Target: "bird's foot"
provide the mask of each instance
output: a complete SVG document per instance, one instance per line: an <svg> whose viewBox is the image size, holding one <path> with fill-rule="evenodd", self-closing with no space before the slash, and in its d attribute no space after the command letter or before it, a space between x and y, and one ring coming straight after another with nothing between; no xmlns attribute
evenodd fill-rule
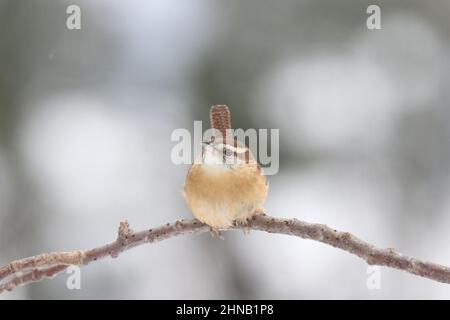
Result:
<svg viewBox="0 0 450 320"><path fill-rule="evenodd" d="M250 222L251 218L250 218L248 218L244 220L235 220L232 225L242 230L245 236L246 235L250 234L249 220Z"/></svg>
<svg viewBox="0 0 450 320"><path fill-rule="evenodd" d="M224 238L220 230L212 227L210 227L210 233L213 238L220 238L218 239L224 240Z"/></svg>

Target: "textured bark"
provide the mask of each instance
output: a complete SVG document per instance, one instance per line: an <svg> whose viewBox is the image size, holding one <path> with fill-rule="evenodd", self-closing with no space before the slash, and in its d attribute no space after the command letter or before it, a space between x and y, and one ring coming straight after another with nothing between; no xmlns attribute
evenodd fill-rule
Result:
<svg viewBox="0 0 450 320"><path fill-rule="evenodd" d="M190 220L179 220L172 224L168 223L157 228L135 232L129 228L128 222L124 221L120 223L118 234L116 241L106 245L88 250L82 251L59 252L47 253L14 261L0 269L0 293L6 290L10 291L18 286L52 277L61 272L71 265L81 266L109 256L114 258L124 251L143 244L156 242L180 235L189 234L198 234L212 231L209 227L195 219ZM343 250L362 258L370 265L376 265L394 268L436 281L450 284L450 268L429 262L425 262L399 253L390 248L386 249L378 248L358 238L347 232L338 231L322 224L309 223L295 219L281 219L268 216L264 214L257 215L245 225L237 225L229 229L258 230L273 233L290 235L321 242Z"/></svg>

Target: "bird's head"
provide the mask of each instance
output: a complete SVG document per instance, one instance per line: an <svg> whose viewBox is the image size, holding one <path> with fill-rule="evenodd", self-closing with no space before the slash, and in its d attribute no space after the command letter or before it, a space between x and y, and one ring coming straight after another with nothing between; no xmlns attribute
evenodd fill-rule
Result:
<svg viewBox="0 0 450 320"><path fill-rule="evenodd" d="M256 163L250 150L243 144L235 138L226 140L214 138L210 141L202 143L202 163L203 165L226 169L233 169L238 167Z"/></svg>

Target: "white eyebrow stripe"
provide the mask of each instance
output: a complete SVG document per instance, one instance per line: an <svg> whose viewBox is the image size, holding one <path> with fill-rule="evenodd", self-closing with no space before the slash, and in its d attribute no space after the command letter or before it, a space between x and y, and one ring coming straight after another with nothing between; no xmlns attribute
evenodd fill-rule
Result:
<svg viewBox="0 0 450 320"><path fill-rule="evenodd" d="M234 152L239 153L237 154L245 153L249 150L247 148L237 147L232 147Z"/></svg>
<svg viewBox="0 0 450 320"><path fill-rule="evenodd" d="M215 144L215 148L219 150L221 150L224 148L225 148L231 151L231 152L235 152L239 154L246 153L248 150L248 148L239 147L235 147L231 145L227 144L223 144L221 143L216 145Z"/></svg>

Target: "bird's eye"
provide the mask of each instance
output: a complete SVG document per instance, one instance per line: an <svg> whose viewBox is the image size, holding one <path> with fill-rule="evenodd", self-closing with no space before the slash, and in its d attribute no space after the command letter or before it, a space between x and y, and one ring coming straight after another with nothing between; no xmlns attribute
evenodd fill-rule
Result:
<svg viewBox="0 0 450 320"><path fill-rule="evenodd" d="M229 157L231 157L233 155L233 151L228 148L225 148L225 152L224 150L226 156Z"/></svg>

